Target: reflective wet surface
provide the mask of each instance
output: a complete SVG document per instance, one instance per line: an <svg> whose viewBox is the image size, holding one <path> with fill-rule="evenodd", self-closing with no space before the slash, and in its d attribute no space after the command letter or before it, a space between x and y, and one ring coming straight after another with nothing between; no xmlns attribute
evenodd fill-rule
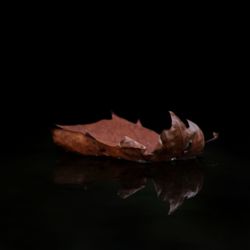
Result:
<svg viewBox="0 0 250 250"><path fill-rule="evenodd" d="M58 184L74 185L78 185L78 189L82 187L87 190L99 183L114 183L118 188L117 195L123 199L127 199L138 192L153 185L155 190L155 195L169 206L169 214L173 213L185 200L195 196L200 190L203 183L202 162L198 160L191 160L167 163L147 164L143 164L102 158L98 159L83 157L76 157L69 155L60 162L55 170L54 182Z"/></svg>
<svg viewBox="0 0 250 250"><path fill-rule="evenodd" d="M248 161L214 146L209 148L201 159L188 161L154 164L139 164L116 160L72 156L61 152L49 144L40 150L28 150L24 153L16 155L6 155L2 158L1 167L1 225L2 229L0 247L3 249L133 249L248 249L250 245L250 209L250 174Z"/></svg>

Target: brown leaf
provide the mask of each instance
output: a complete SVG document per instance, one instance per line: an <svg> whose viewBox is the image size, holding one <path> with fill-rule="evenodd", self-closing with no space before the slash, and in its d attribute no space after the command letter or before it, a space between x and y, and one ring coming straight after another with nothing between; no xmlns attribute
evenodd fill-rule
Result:
<svg viewBox="0 0 250 250"><path fill-rule="evenodd" d="M170 129L163 131L160 136L160 144L154 153L154 159L159 160L167 160L176 159L189 158L201 154L205 145L204 135L200 128L193 122L188 120L188 129L186 126L174 113L170 111L172 121L172 125Z"/></svg>
<svg viewBox="0 0 250 250"><path fill-rule="evenodd" d="M107 156L129 160L142 162L147 161L166 161L174 159L183 159L193 157L201 153L205 145L203 133L195 123L188 121L189 127L187 128L183 122L172 112L170 112L172 123L171 128L163 131L160 135L153 131L142 126L139 120L136 124L135 124L113 114L111 120L102 120L91 124L66 126L58 125L58 128L53 130L53 139L55 143L63 147L67 150L79 153L84 155Z"/></svg>

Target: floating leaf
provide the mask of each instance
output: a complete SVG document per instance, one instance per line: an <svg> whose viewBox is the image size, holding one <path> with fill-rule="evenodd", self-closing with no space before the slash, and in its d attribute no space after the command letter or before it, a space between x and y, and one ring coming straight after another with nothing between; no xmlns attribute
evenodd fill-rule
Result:
<svg viewBox="0 0 250 250"><path fill-rule="evenodd" d="M163 131L160 135L156 132L142 126L139 120L136 124L135 124L117 116L118 115L112 114L112 119L108 120L102 120L92 124L65 126L59 125L56 126L59 127L53 130L53 139L55 143L70 151L79 153L84 155L107 156L140 162L153 161L168 161L174 159L184 159L194 157L202 153L205 144L203 132L201 130L196 124L188 120L188 127L172 112L170 112L172 123L171 128Z"/></svg>

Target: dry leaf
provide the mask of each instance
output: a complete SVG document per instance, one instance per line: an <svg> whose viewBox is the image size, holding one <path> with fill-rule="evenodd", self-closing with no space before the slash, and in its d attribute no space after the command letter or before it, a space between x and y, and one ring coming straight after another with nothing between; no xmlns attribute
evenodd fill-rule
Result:
<svg viewBox="0 0 250 250"><path fill-rule="evenodd" d="M174 159L184 159L193 157L202 153L205 143L203 133L199 127L195 123L188 121L189 127L187 128L183 122L172 112L170 112L172 123L171 128L163 131L160 135L153 131L142 126L139 120L136 124L112 114L112 119L108 120L102 120L91 124L66 126L58 125L56 129L53 130L53 139L55 143L70 151L79 153L84 155L107 156L140 162L153 161L168 161Z"/></svg>

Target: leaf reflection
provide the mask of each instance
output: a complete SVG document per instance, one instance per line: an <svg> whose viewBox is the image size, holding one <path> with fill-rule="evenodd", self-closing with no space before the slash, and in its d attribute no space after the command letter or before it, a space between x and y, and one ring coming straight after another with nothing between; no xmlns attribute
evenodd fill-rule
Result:
<svg viewBox="0 0 250 250"><path fill-rule="evenodd" d="M119 183L121 187L117 193L121 198L126 199L145 187L149 181L153 182L158 198L164 202L169 203L169 214L173 213L177 208L181 206L186 199L196 196L202 187L203 181L203 174L201 164L198 160L179 161L171 163L140 164L131 162L102 159L85 158L69 155L60 161L55 171L54 180L56 184L67 184L80 185L86 188L90 186L91 183L96 183L102 181L115 181Z"/></svg>

